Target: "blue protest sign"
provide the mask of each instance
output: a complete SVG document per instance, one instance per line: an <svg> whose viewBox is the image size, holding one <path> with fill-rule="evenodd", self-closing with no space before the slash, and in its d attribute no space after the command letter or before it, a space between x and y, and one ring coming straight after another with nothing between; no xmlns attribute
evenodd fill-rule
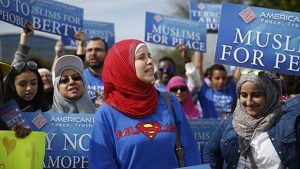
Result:
<svg viewBox="0 0 300 169"><path fill-rule="evenodd" d="M199 165L186 167L182 167L179 169L211 169L210 165L208 164L202 164L204 165Z"/></svg>
<svg viewBox="0 0 300 169"><path fill-rule="evenodd" d="M22 115L34 131L46 131L46 153L44 161L44 168L88 168L88 158L89 144L91 136L91 132L94 121L94 115L90 114L82 114L60 113L29 113L25 112L27 113L22 113Z"/></svg>
<svg viewBox="0 0 300 169"><path fill-rule="evenodd" d="M9 23L20 27L25 28L27 22L31 22L32 18L31 17L31 1L29 0L0 0L0 20L4 21Z"/></svg>
<svg viewBox="0 0 300 169"><path fill-rule="evenodd" d="M218 30L221 13L221 9L222 5L220 4L212 3L198 2L194 2L190 1L190 9L189 11L190 19L196 21L201 22L206 24L207 30L209 32L217 32Z"/></svg>
<svg viewBox="0 0 300 169"><path fill-rule="evenodd" d="M194 121L190 120L189 123L194 134L194 136L198 146L198 149L200 150L202 157L203 155L203 151L204 147L208 142L210 138L213 134L217 126L219 125L220 121L221 120L213 119L199 119L201 120L196 120Z"/></svg>
<svg viewBox="0 0 300 169"><path fill-rule="evenodd" d="M145 35L145 41L157 44L176 47L179 44L184 44L190 49L196 51L202 51L202 52L206 51L206 26L204 23L192 21L183 18L168 16L163 15L149 12L146 12Z"/></svg>
<svg viewBox="0 0 300 169"><path fill-rule="evenodd" d="M30 113L26 112L21 114L24 119L33 131L46 131L46 153L44 161L44 168L88 168L88 158L89 144L91 136L91 133L94 121L94 114L82 114L60 113ZM203 147L209 139L213 133L220 121L218 120L204 119L206 120L189 121L190 124L199 148L203 152ZM202 168L206 168L208 166L201 166Z"/></svg>
<svg viewBox="0 0 300 169"><path fill-rule="evenodd" d="M88 20L84 20L83 25L83 30L86 34L86 42L93 38L97 37L98 38L102 38L108 44L108 48L111 48L114 43L115 43L115 39L114 24L112 23L104 22L92 21ZM65 46L76 47L76 41L75 39L70 37L66 37L62 36L62 41Z"/></svg>
<svg viewBox="0 0 300 169"><path fill-rule="evenodd" d="M295 75L299 76L300 64L300 33L299 29L300 25L300 14L292 12L248 6L228 3L223 3L218 37L215 58L215 63L225 64L264 70L280 73Z"/></svg>
<svg viewBox="0 0 300 169"><path fill-rule="evenodd" d="M41 31L68 37L74 37L75 33L76 32L82 29L83 21L83 9L78 7L73 6L59 2L51 0L37 0L33 3L32 8L32 10L33 26L35 30L39 30Z"/></svg>
<svg viewBox="0 0 300 169"><path fill-rule="evenodd" d="M6 126L10 129L12 129L13 128L15 124L20 122L24 124L24 125L28 125L27 124L21 114L22 113L20 109L15 100L11 100L0 107L0 118L1 118L4 123L5 121Z"/></svg>

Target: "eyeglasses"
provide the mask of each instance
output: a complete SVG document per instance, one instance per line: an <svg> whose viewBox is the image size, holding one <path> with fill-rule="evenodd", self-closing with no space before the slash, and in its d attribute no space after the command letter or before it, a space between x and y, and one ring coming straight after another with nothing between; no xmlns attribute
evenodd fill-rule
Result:
<svg viewBox="0 0 300 169"><path fill-rule="evenodd" d="M31 69L33 69L31 70L37 69L38 66L36 62L32 61L19 61L21 62L17 62L12 65L13 68L19 71L21 70L26 66Z"/></svg>
<svg viewBox="0 0 300 169"><path fill-rule="evenodd" d="M178 90L181 90L179 91L184 92L188 90L188 88L184 86L180 86L182 87L174 87L169 90L174 93L178 92Z"/></svg>
<svg viewBox="0 0 300 169"><path fill-rule="evenodd" d="M65 76L61 77L60 81L59 79L59 84L66 84L70 82L70 79L72 79L72 81L77 81L75 82L82 81L82 77L78 75L79 76Z"/></svg>
<svg viewBox="0 0 300 169"><path fill-rule="evenodd" d="M175 67L173 66L161 66L160 68L159 66L159 71L163 72L165 70L169 72L176 70L175 69Z"/></svg>
<svg viewBox="0 0 300 169"><path fill-rule="evenodd" d="M241 68L241 73L242 75L246 74L250 74L251 73L257 75L257 76L260 75L264 74L266 72L264 70L260 70L247 68Z"/></svg>

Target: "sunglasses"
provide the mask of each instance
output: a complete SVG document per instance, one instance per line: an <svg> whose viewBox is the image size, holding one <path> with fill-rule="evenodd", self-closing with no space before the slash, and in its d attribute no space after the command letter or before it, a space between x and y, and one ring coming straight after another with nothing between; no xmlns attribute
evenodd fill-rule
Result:
<svg viewBox="0 0 300 169"><path fill-rule="evenodd" d="M259 75L261 75L265 73L265 71L264 70L260 70L247 68L241 68L241 73L242 75L247 74L254 74L258 76Z"/></svg>
<svg viewBox="0 0 300 169"><path fill-rule="evenodd" d="M174 93L178 92L178 90L181 90L179 91L184 92L188 90L188 88L183 86L181 87L174 87L169 90Z"/></svg>
<svg viewBox="0 0 300 169"><path fill-rule="evenodd" d="M61 77L60 81L59 79L59 84L66 84L70 82L70 80L78 82L78 81L82 81L82 80L81 76L77 75L79 76L67 76Z"/></svg>
<svg viewBox="0 0 300 169"><path fill-rule="evenodd" d="M20 61L22 62L17 62L12 65L13 68L19 71L23 69L24 69L25 65L26 66L31 69L33 69L31 70L37 69L38 66L36 62L32 61Z"/></svg>
<svg viewBox="0 0 300 169"><path fill-rule="evenodd" d="M174 71L175 69L175 67L173 66L161 66L160 68L159 66L159 71L161 71L162 72L166 70L166 71L171 72L169 71Z"/></svg>

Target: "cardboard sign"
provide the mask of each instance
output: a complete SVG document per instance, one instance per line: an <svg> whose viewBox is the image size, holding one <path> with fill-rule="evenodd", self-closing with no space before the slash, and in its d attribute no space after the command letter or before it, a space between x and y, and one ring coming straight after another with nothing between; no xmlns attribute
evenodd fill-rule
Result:
<svg viewBox="0 0 300 169"><path fill-rule="evenodd" d="M83 9L78 7L73 6L59 2L51 0L36 0L32 5L32 10L33 26L35 30L39 30L41 31L68 37L74 37L75 33L76 32L82 29L83 23Z"/></svg>
<svg viewBox="0 0 300 169"><path fill-rule="evenodd" d="M17 26L24 28L26 27L26 23L32 20L31 15L31 1L29 0L0 0L0 20L4 21Z"/></svg>
<svg viewBox="0 0 300 169"><path fill-rule="evenodd" d="M0 131L0 168L3 169L43 169L43 162L45 154L45 132L32 132L25 138L20 139L16 137L14 131Z"/></svg>
<svg viewBox="0 0 300 169"><path fill-rule="evenodd" d="M190 1L190 7L189 11L190 19L196 21L201 22L206 24L207 30L209 32L218 32L218 30L221 14L221 9L222 5L220 4L211 3L199 2L194 2Z"/></svg>
<svg viewBox="0 0 300 169"><path fill-rule="evenodd" d="M168 16L163 15L149 12L146 12L145 38L145 41L158 44L175 47L179 44L184 44L190 49L195 51L199 51L206 52L206 26L204 23L192 21L183 18Z"/></svg>
<svg viewBox="0 0 300 169"><path fill-rule="evenodd" d="M215 58L215 63L225 64L256 69L266 70L272 72L295 75L299 76L300 66L300 14L292 12L248 6L228 3L223 3L222 7L222 11L218 37Z"/></svg>
<svg viewBox="0 0 300 169"><path fill-rule="evenodd" d="M110 49L115 42L115 38L114 25L113 23L104 22L100 22L94 21L84 20L83 26L83 30L86 34L86 40L84 41L88 42L91 39L97 37L95 38L100 38L104 40L107 44ZM76 40L73 38L62 36L62 41L65 46L72 47L77 47Z"/></svg>

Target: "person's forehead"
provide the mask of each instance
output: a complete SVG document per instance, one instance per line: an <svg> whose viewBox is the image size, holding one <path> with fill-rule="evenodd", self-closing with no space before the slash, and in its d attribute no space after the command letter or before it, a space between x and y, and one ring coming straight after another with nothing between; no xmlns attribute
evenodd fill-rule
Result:
<svg viewBox="0 0 300 169"><path fill-rule="evenodd" d="M69 75L80 74L78 72L72 69L67 69L62 72L62 76L64 76L67 75L65 76Z"/></svg>
<svg viewBox="0 0 300 169"><path fill-rule="evenodd" d="M22 79L37 78L37 75L32 71L28 70L24 72L23 72L15 77L16 80Z"/></svg>
<svg viewBox="0 0 300 169"><path fill-rule="evenodd" d="M51 76L52 76L52 74L47 72L41 72L39 73L42 77L42 75Z"/></svg>
<svg viewBox="0 0 300 169"><path fill-rule="evenodd" d="M164 60L159 63L161 65L172 65L174 64L170 61L168 60Z"/></svg>
<svg viewBox="0 0 300 169"><path fill-rule="evenodd" d="M247 81L241 85L240 88L241 92L250 90L251 91L254 93L260 92L264 92L262 91L264 90L255 83L251 81Z"/></svg>
<svg viewBox="0 0 300 169"><path fill-rule="evenodd" d="M140 46L136 51L136 54L140 53L149 52L150 54L150 52L147 46L146 45L142 45L144 46Z"/></svg>
<svg viewBox="0 0 300 169"><path fill-rule="evenodd" d="M95 40L93 41L89 41L87 45L87 48L96 47L104 47L105 45L103 41L99 40Z"/></svg>
<svg viewBox="0 0 300 169"><path fill-rule="evenodd" d="M212 72L212 76L219 76L217 77L222 76L226 76L227 75L226 71L220 70L213 70Z"/></svg>

